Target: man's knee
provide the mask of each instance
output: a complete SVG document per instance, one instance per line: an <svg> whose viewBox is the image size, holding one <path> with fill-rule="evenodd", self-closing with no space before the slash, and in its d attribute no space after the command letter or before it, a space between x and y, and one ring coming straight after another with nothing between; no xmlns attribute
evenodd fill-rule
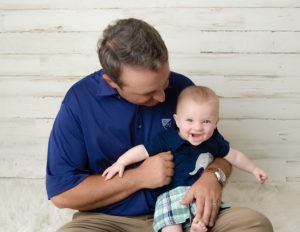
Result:
<svg viewBox="0 0 300 232"><path fill-rule="evenodd" d="M256 231L269 232L273 232L273 227L269 219L264 215L256 211L250 209L244 208L249 211L248 212L247 214L249 217L250 220L251 218L250 224L258 228L258 230Z"/></svg>
<svg viewBox="0 0 300 232"><path fill-rule="evenodd" d="M213 232L241 232L239 231L248 232L273 232L273 228L271 223L267 217L260 213L251 209L247 208L232 208L224 210L220 212L215 225L210 231Z"/></svg>
<svg viewBox="0 0 300 232"><path fill-rule="evenodd" d="M237 211L240 216L245 218L242 219L245 226L247 231L264 232L273 232L273 228L271 223L269 219L266 216L259 212L248 208L237 208Z"/></svg>

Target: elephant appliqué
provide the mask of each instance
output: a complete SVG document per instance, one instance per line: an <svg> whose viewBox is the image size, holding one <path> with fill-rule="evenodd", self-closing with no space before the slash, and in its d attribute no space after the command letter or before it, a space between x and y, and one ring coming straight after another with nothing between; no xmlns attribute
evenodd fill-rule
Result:
<svg viewBox="0 0 300 232"><path fill-rule="evenodd" d="M211 153L207 152L208 153L200 153L195 164L195 167L193 171L188 174L191 175L195 175L199 170L199 169L203 168L203 170L213 161L213 157Z"/></svg>

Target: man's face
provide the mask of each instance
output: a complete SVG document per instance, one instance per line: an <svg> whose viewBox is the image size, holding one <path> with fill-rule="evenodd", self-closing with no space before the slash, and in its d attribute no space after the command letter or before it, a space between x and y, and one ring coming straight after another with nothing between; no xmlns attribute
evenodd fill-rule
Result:
<svg viewBox="0 0 300 232"><path fill-rule="evenodd" d="M114 88L115 88L122 98L134 104L148 106L153 106L159 103L165 101L165 90L169 83L169 77L170 71L168 62L160 67L157 72L143 69L135 67L131 67L125 66L122 70L120 78L121 86L113 82L108 83Z"/></svg>

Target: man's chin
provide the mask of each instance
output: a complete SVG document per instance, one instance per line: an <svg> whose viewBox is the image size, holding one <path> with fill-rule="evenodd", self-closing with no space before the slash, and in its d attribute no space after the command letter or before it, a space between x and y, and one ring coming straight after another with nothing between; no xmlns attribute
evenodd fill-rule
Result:
<svg viewBox="0 0 300 232"><path fill-rule="evenodd" d="M151 107L155 106L160 102L156 101L154 102L150 102L143 104L144 106Z"/></svg>

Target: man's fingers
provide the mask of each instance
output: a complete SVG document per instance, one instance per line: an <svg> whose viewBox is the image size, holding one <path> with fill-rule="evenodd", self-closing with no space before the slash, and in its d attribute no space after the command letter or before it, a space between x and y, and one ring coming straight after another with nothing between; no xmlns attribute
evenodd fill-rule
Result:
<svg viewBox="0 0 300 232"><path fill-rule="evenodd" d="M164 184L165 185L170 184L172 180L172 178L170 177L168 177L164 180L166 180Z"/></svg>
<svg viewBox="0 0 300 232"><path fill-rule="evenodd" d="M212 206L211 201L207 200L205 202L203 215L202 218L206 225L208 225L210 221L210 217L212 212Z"/></svg>
<svg viewBox="0 0 300 232"><path fill-rule="evenodd" d="M196 217L198 218L202 218L204 209L204 202L205 202L203 198L197 198L196 201Z"/></svg>
<svg viewBox="0 0 300 232"><path fill-rule="evenodd" d="M214 225L219 209L220 206L218 202L212 202L212 211L210 216L209 225L211 227Z"/></svg>
<svg viewBox="0 0 300 232"><path fill-rule="evenodd" d="M180 203L183 205L186 205L190 203L194 200L194 196L192 192L190 191L188 191L185 195L183 199Z"/></svg>
<svg viewBox="0 0 300 232"><path fill-rule="evenodd" d="M173 154L172 156L171 151L170 151L163 153L164 165L166 172L166 176L168 177L172 177L174 175L174 171L175 165L173 161Z"/></svg>
<svg viewBox="0 0 300 232"><path fill-rule="evenodd" d="M163 156L164 160L168 161L172 161L174 157L173 156L171 152L172 151L168 151L168 152L163 153Z"/></svg>
<svg viewBox="0 0 300 232"><path fill-rule="evenodd" d="M173 168L169 168L167 169L166 170L166 176L169 177L174 177L172 176L176 173L175 172Z"/></svg>
<svg viewBox="0 0 300 232"><path fill-rule="evenodd" d="M165 168L169 168L174 169L175 165L173 161L166 161L165 164Z"/></svg>

